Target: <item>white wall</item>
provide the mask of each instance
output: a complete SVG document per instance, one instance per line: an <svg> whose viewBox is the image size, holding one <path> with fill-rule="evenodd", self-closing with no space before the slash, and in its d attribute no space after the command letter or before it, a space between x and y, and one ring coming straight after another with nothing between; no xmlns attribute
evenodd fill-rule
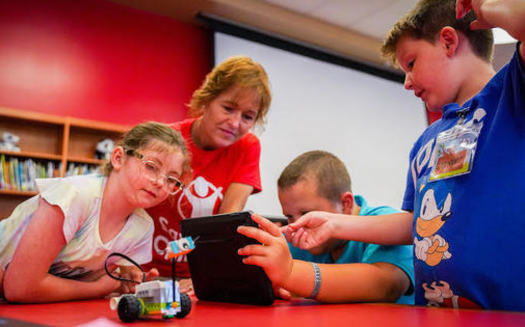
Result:
<svg viewBox="0 0 525 327"><path fill-rule="evenodd" d="M262 214L277 215L282 213L278 200L276 182L283 168L298 155L306 151L319 149L331 152L336 155L346 164L351 176L353 193L363 195L370 205L388 205L399 208L402 200L408 166L408 154L414 142L426 127L426 115L422 103L409 92L403 89L403 85L368 74L313 59L221 33L215 33L215 59L218 64L231 55L248 55L263 65L269 74L273 98L264 132L259 135L262 147L261 170L263 192L249 197L246 208Z"/></svg>

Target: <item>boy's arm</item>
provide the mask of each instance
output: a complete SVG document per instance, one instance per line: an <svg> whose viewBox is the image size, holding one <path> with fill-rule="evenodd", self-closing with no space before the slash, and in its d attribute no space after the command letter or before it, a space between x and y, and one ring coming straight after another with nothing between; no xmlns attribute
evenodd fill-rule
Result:
<svg viewBox="0 0 525 327"><path fill-rule="evenodd" d="M354 216L324 212L310 212L299 218L296 222L282 228L287 238L294 246L305 249L310 249L332 238L349 240L386 245L412 244L412 230L413 214L409 212L404 212L385 215L373 216Z"/></svg>
<svg viewBox="0 0 525 327"><path fill-rule="evenodd" d="M315 299L321 302L330 302L334 303L349 302L395 302L410 288L410 281L407 275L398 267L392 264L383 262L373 264L363 263L339 264L319 264L321 279L319 292ZM312 265L308 262L297 260L293 260L293 267L290 276L282 287L299 296L303 297L307 297L311 294L314 287L315 275Z"/></svg>
<svg viewBox="0 0 525 327"><path fill-rule="evenodd" d="M359 263L353 264L319 265L321 272L321 278L320 291L316 299L325 302L379 301L395 301L406 292L410 285L410 281L407 275L398 267L389 263L380 262L372 264ZM252 264L262 267L272 282L276 287L282 287L295 294L305 297L310 295L314 287L315 275L312 265L308 262L297 260L292 260L286 241L280 232L279 228L269 221L257 215L252 215L252 219L259 224L260 229L244 226L238 228L239 233L257 240L265 245L249 245L239 250L239 255L247 256L242 261L247 264Z"/></svg>
<svg viewBox="0 0 525 327"><path fill-rule="evenodd" d="M471 29L479 29L495 27L499 27L507 31L514 38L522 42L520 46L520 54L523 62L525 59L525 2L521 0L507 0L503 1L497 0L480 0L476 1L470 0L457 0L456 5L456 14L458 18L463 18L471 9L476 13L477 20L471 23Z"/></svg>
<svg viewBox="0 0 525 327"><path fill-rule="evenodd" d="M4 296L8 301L32 303L60 301L101 297L118 288L120 283L106 276L102 277L94 282L84 282L56 277L48 273L49 268L60 251L66 244L62 230L64 219L63 212L56 206L52 206L40 197L38 208L22 237L14 254L13 258L4 274Z"/></svg>

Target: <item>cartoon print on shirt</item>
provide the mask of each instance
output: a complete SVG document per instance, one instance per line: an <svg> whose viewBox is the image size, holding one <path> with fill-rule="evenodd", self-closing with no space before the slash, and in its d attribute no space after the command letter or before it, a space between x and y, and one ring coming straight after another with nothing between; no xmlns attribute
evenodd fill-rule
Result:
<svg viewBox="0 0 525 327"><path fill-rule="evenodd" d="M427 301L427 306L439 307L462 308L481 308L478 304L464 297L459 296L454 294L448 282L443 281L439 281L439 285L435 280L429 287L427 283L423 283L422 286L425 291L425 295L424 296Z"/></svg>
<svg viewBox="0 0 525 327"><path fill-rule="evenodd" d="M182 234L174 229L169 227L168 219L162 215L158 219L161 229L169 235L169 238L161 234L155 236L153 240L153 250L159 255L164 257L164 260L168 260L168 253L166 250L166 248L171 241L180 239ZM187 260L185 255L175 258L176 262L183 262Z"/></svg>
<svg viewBox="0 0 525 327"><path fill-rule="evenodd" d="M76 267L74 268L65 263L61 261L60 262L54 263L49 267L48 273L62 278L82 280L93 271L87 269L83 267Z"/></svg>
<svg viewBox="0 0 525 327"><path fill-rule="evenodd" d="M109 253L108 249L96 249L91 258L84 260L59 261L52 264L47 273L60 277L70 279L75 279L85 281L94 281L105 275L105 272L103 268L99 268L105 261ZM110 261L111 265L117 261Z"/></svg>
<svg viewBox="0 0 525 327"><path fill-rule="evenodd" d="M201 176L199 176L190 183L184 190L178 201L177 206L179 213L182 218L208 216L213 214L215 207L223 200L222 187L217 187Z"/></svg>
<svg viewBox="0 0 525 327"><path fill-rule="evenodd" d="M417 235L422 236L421 240L414 236L414 246L416 258L425 262L430 266L434 266L440 263L444 259L449 259L453 255L448 251L449 247L448 242L440 235L436 234L446 221L452 214L450 210L452 202L452 195L448 193L442 208L438 210L433 188L426 191L423 197L420 209L420 214L416 221L416 229Z"/></svg>
<svg viewBox="0 0 525 327"><path fill-rule="evenodd" d="M218 206L223 197L222 191L222 187L216 187L204 178L199 176L190 183L183 191L177 202L177 209L182 219L186 218L212 215L216 206ZM160 227L168 236L161 234L155 235L153 242L153 249L158 255L163 257L165 261L168 260L168 253L166 249L170 241L179 240L182 234L170 226L168 219L163 216L159 216L158 220ZM187 262L186 254L175 258L176 262Z"/></svg>

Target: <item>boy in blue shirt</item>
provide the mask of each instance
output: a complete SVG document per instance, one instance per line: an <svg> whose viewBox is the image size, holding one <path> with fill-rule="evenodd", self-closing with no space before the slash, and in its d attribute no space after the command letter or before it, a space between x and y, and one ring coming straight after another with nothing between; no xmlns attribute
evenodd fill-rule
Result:
<svg viewBox="0 0 525 327"><path fill-rule="evenodd" d="M290 252L294 260L288 256L285 260L270 260L259 266L271 270L272 265L285 272L292 262L291 275L286 283L277 285L298 295L313 297L320 301L327 302L394 302L413 305L413 287L412 246L386 246L334 239L329 239L311 250L305 251L290 245ZM322 151L309 151L295 158L283 171L278 181L278 193L283 212L291 222L307 212L320 210L358 215L363 219L369 215L393 213L398 211L387 206L369 207L363 197L352 194L350 177L343 163L333 154ZM268 250L273 242L266 242L264 246L251 246L257 250ZM275 242L281 247L277 253L286 245L281 235L281 242ZM252 260L249 255L245 260Z"/></svg>
<svg viewBox="0 0 525 327"><path fill-rule="evenodd" d="M385 244L414 244L414 252L416 304L439 306L513 310L525 310L525 287L521 280L525 274L521 237L525 228L525 202L521 198L525 191L525 104L525 48L522 42L525 38L525 2L517 0L502 1L438 0L423 0L392 28L383 46L383 53L392 58L406 72L405 87L422 99L430 111L443 110L442 118L427 129L416 142L411 152L405 195L402 208L409 212L373 217L367 223L327 213L309 213L288 228L287 236L293 244L310 249L329 237L333 237ZM478 29L501 26L519 41L515 55L496 75L490 62L492 54L492 34Z"/></svg>

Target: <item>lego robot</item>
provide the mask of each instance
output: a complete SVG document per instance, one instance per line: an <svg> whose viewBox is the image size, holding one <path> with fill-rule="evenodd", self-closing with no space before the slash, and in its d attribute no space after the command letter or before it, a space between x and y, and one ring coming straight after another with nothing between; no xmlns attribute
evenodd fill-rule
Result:
<svg viewBox="0 0 525 327"><path fill-rule="evenodd" d="M187 254L195 248L195 244L191 237L186 237L169 243L166 250L168 255L168 258L172 260L172 280L163 281L157 280L147 282L143 282L136 286L135 290L135 294L126 294L119 297L114 297L110 299L110 308L117 311L120 319L124 322L132 322L142 317L153 315L160 315L163 319L178 318L182 318L189 314L192 305L190 297L186 294L179 291L179 284L175 279L175 258L181 255ZM108 258L114 255L122 256L139 267L132 259L117 253L111 253ZM124 279L114 276L106 270L111 277L122 281Z"/></svg>

